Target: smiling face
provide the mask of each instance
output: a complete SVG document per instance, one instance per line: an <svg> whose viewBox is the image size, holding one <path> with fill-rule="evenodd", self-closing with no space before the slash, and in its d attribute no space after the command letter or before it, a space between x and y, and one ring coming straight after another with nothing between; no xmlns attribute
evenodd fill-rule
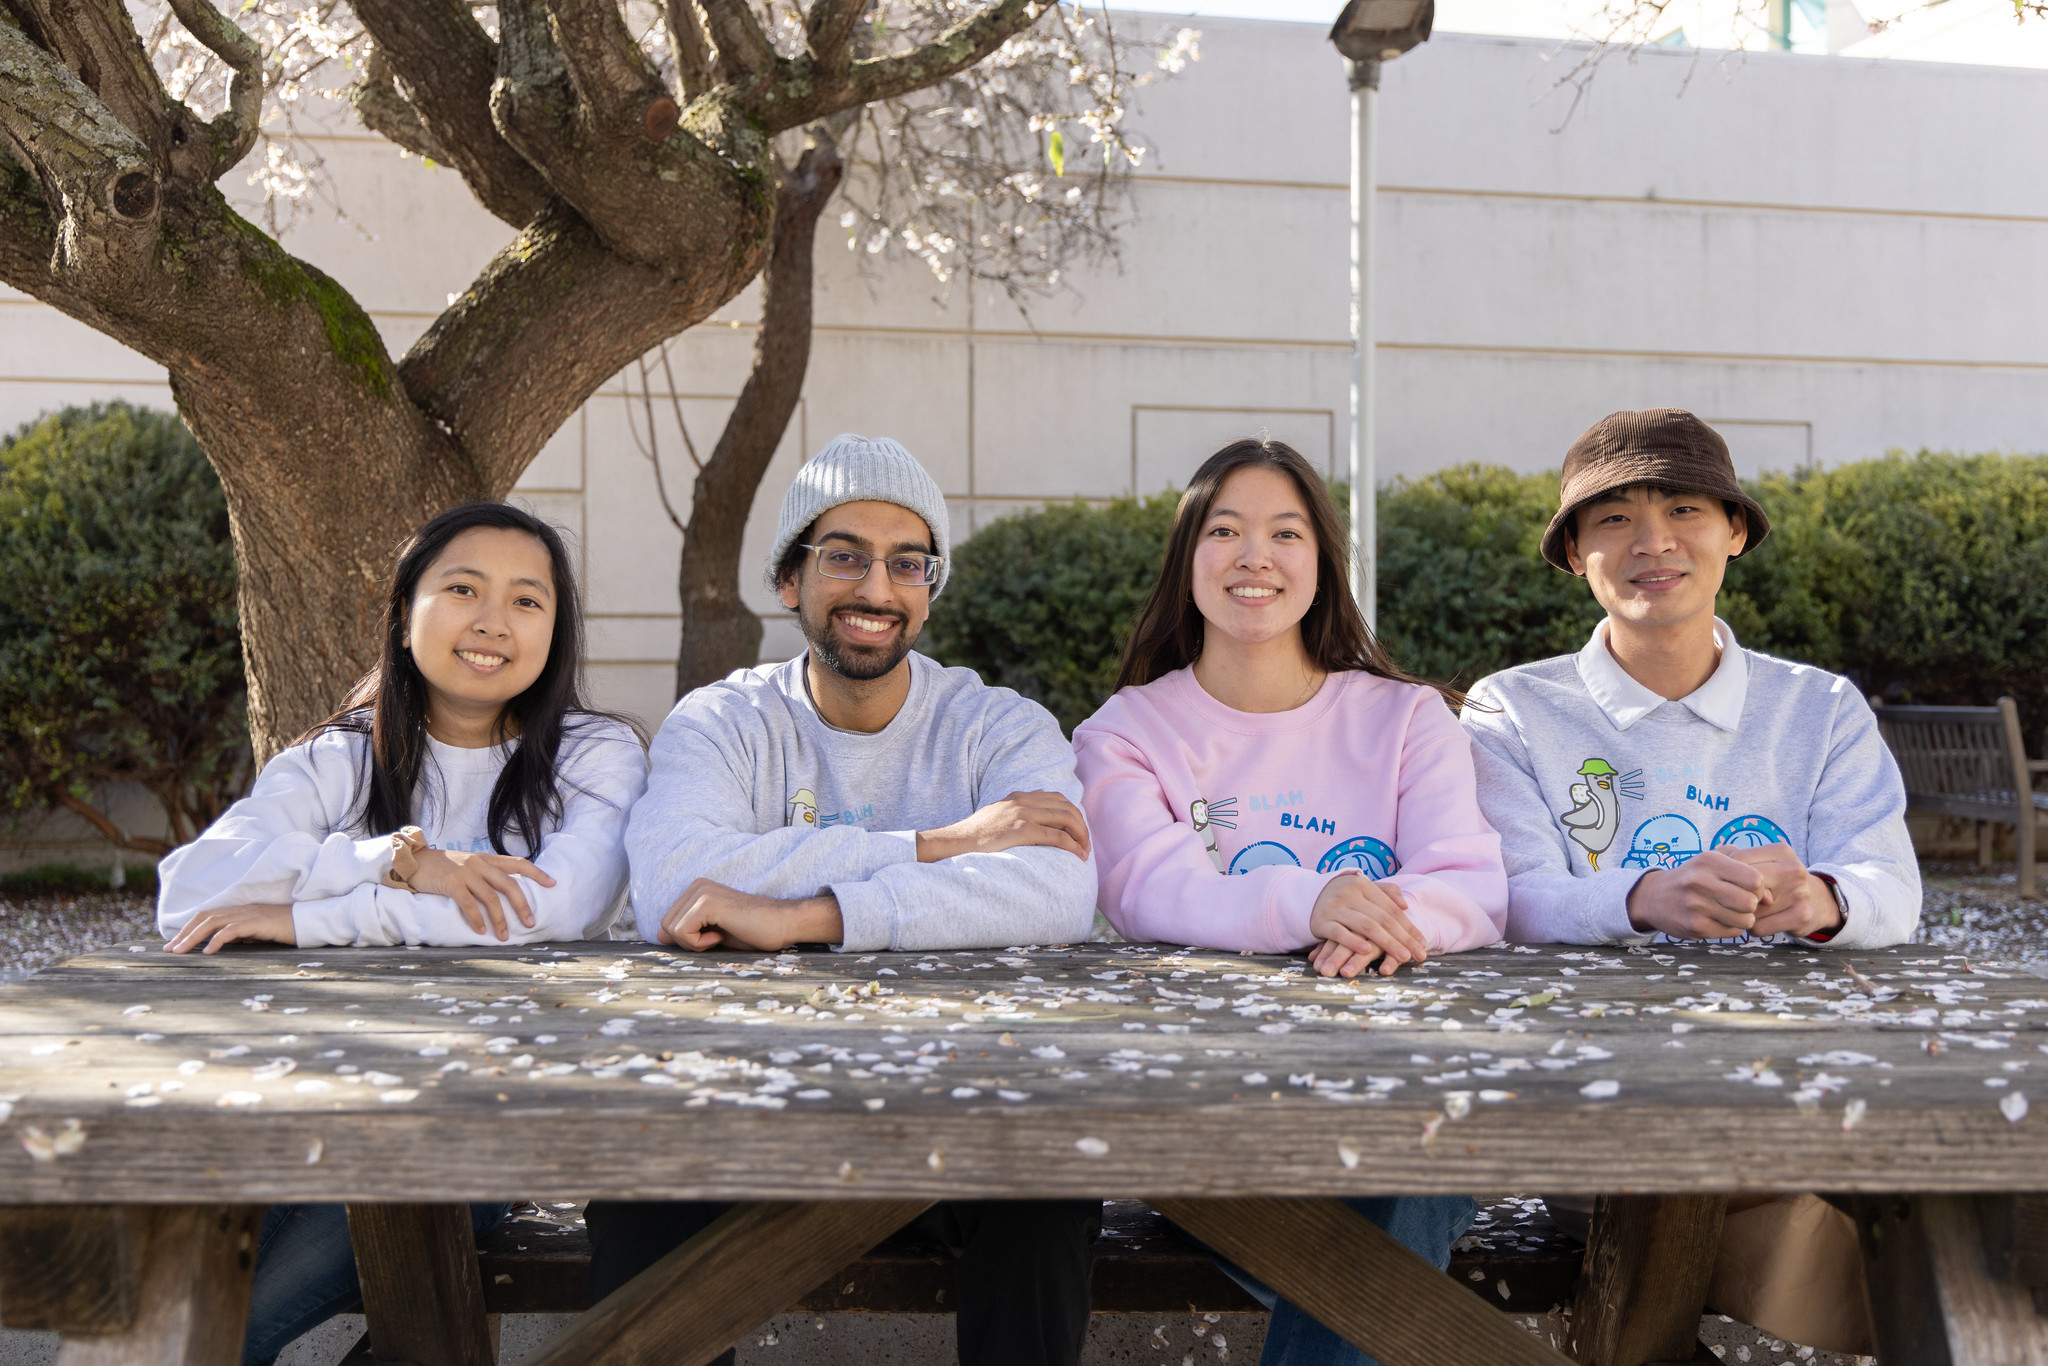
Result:
<svg viewBox="0 0 2048 1366"><path fill-rule="evenodd" d="M1315 596L1318 576L1317 549L1308 510L1294 480L1279 470L1254 466L1237 470L1225 480L1202 527L1194 555L1191 587L1195 603L1210 632L1220 632L1245 645L1263 644L1297 630Z"/></svg>
<svg viewBox="0 0 2048 1366"><path fill-rule="evenodd" d="M495 712L534 683L547 663L554 631L557 595L547 547L527 532L508 528L474 527L455 536L421 575L407 614L407 647L429 690L429 720L454 713Z"/></svg>
<svg viewBox="0 0 2048 1366"><path fill-rule="evenodd" d="M1598 602L1615 620L1651 628L1674 628L1712 614L1728 561L1746 544L1746 522L1740 507L1731 512L1717 496L1695 493L1673 493L1645 486L1619 490L1587 503L1574 514L1574 534L1567 538L1566 554L1574 571L1585 576Z"/></svg>
<svg viewBox="0 0 2048 1366"><path fill-rule="evenodd" d="M889 579L884 561L873 561L865 578L857 581L828 577L819 572L817 552L807 552L793 573L781 582L781 602L796 613L815 662L841 677L862 682L884 677L900 665L919 636L929 613L931 588L902 585ZM802 541L815 546L843 546L881 556L909 553L936 554L929 528L918 514L895 503L856 500L822 514Z"/></svg>

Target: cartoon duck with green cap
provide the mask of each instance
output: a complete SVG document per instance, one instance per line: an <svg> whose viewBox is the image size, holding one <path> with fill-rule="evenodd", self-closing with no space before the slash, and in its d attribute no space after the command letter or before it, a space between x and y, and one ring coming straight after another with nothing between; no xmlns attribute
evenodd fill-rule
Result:
<svg viewBox="0 0 2048 1366"><path fill-rule="evenodd" d="M1568 838L1586 850L1589 863L1594 871L1599 871L1598 858L1610 848L1617 835L1619 823L1619 798L1624 795L1640 800L1643 794L1640 768L1621 775L1603 758L1588 758L1577 773L1587 781L1571 785L1569 792L1574 808L1560 816Z"/></svg>

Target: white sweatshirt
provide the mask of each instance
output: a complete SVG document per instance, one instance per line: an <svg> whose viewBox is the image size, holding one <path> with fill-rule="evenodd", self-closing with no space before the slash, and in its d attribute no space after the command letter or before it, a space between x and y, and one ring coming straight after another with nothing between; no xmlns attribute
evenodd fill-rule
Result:
<svg viewBox="0 0 2048 1366"><path fill-rule="evenodd" d="M159 931L169 939L197 912L246 904L291 904L299 946L472 945L508 942L470 929L451 898L381 885L392 864L391 831L365 832L360 825L365 735L329 732L279 753L265 765L252 790L193 842L174 850L160 865ZM559 826L543 837L537 856L511 828L504 833L507 851L530 859L556 880L553 888L518 879L537 923L529 930L507 909L510 943L600 938L625 893L627 870L623 841L629 808L645 788L647 762L637 738L622 724L596 720L565 732L557 764L564 808ZM492 853L487 821L491 793L513 745L464 750L429 739L429 758L414 800L415 819L434 848Z"/></svg>
<svg viewBox="0 0 2048 1366"><path fill-rule="evenodd" d="M1495 673L1472 688L1461 718L1472 741L1481 810L1500 835L1509 884L1507 936L1511 942L1640 943L1652 939L1629 922L1626 898L1644 871L1678 867L1702 850L1786 842L1811 870L1833 879L1847 922L1827 943L1836 949L1883 947L1911 939L1922 908L1919 869L1904 821L1904 784L1868 705L1849 679L1744 649L1724 622L1715 621L1722 657L1711 678L1690 696L1669 702L1629 676L1609 652L1604 619L1581 652Z"/></svg>

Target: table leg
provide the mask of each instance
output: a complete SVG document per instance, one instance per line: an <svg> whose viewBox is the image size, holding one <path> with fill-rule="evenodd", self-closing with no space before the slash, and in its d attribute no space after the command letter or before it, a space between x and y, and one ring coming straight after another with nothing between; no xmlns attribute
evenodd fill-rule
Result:
<svg viewBox="0 0 2048 1366"><path fill-rule="evenodd" d="M1253 1198L1249 1199L1154 1199L1149 1202L1169 1219L1386 1366L1567 1366L1568 1359L1334 1198Z"/></svg>
<svg viewBox="0 0 2048 1366"><path fill-rule="evenodd" d="M929 1201L890 1202L756 1203L739 1205L583 1315L527 1359L528 1366L705 1366L744 1334L782 1310L928 1208Z"/></svg>
<svg viewBox="0 0 2048 1366"><path fill-rule="evenodd" d="M2035 1278L2042 1270L2028 1253L2028 1239L2038 1248L2038 1232L2021 1224L2021 1247L2013 1247L2012 1228L1986 1227L1979 1199L1967 1196L1861 1196L1853 1201L1863 1249L1879 1358L1888 1366L2048 1366L2048 1319L2037 1310ZM2015 1201L2039 1203L2039 1197L2016 1197ZM2029 1207L2021 1202L2019 1212L2024 1219Z"/></svg>
<svg viewBox="0 0 2048 1366"><path fill-rule="evenodd" d="M1726 1205L1725 1196L1602 1196L1597 1198L1589 1242L1574 1302L1570 1346L1575 1360L1587 1366L1643 1366L1647 1363L1691 1362L1699 1358L1698 1329L1717 1254Z"/></svg>
<svg viewBox="0 0 2048 1366"><path fill-rule="evenodd" d="M8 1327L42 1327L60 1334L58 1366L235 1366L240 1361L263 1206L177 1205L12 1209L0 1217L0 1298Z"/></svg>
<svg viewBox="0 0 2048 1366"><path fill-rule="evenodd" d="M347 1211L371 1348L378 1361L419 1366L494 1366L496 1357L485 1313L477 1249L468 1206L459 1204L351 1204Z"/></svg>

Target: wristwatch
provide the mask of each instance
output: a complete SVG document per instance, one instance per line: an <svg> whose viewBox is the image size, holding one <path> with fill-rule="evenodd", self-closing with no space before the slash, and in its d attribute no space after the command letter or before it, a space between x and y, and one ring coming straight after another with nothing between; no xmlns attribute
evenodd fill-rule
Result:
<svg viewBox="0 0 2048 1366"><path fill-rule="evenodd" d="M410 880L417 871L419 855L430 847L420 826L406 826L392 834L392 865L382 879L384 886L410 890Z"/></svg>

